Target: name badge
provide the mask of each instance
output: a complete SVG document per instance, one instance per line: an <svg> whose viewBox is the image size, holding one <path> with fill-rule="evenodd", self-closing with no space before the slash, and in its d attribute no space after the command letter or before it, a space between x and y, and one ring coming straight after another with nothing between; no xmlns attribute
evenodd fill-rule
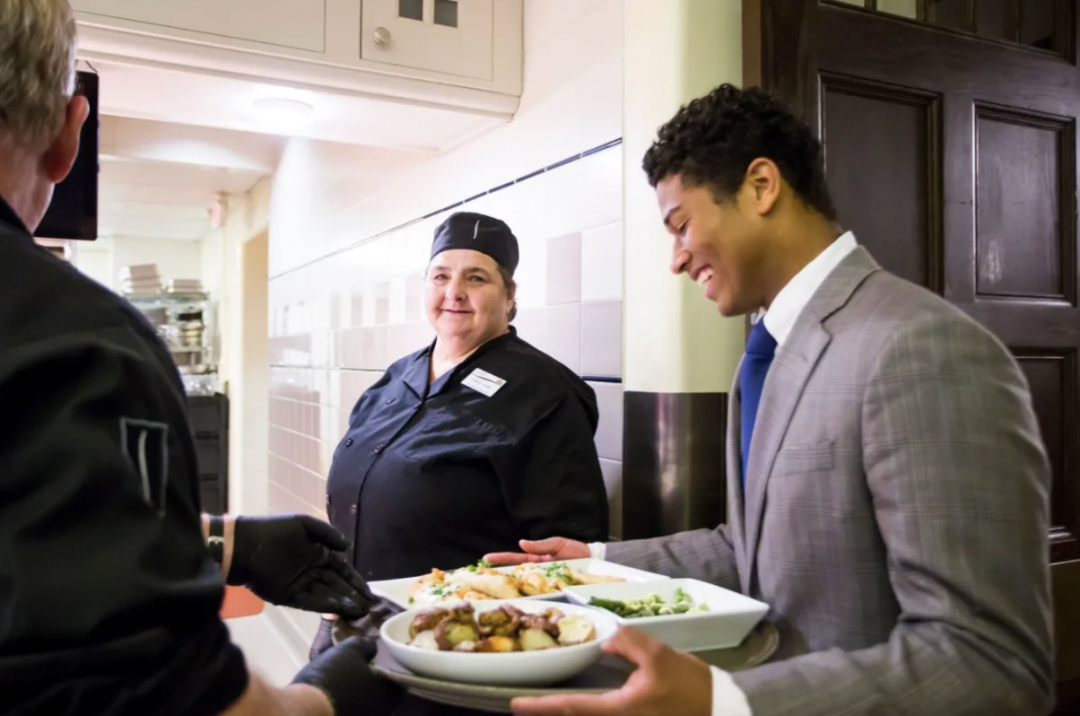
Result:
<svg viewBox="0 0 1080 716"><path fill-rule="evenodd" d="M488 397L492 396L506 384L505 380L480 369L475 369L472 373L463 380L462 384Z"/></svg>

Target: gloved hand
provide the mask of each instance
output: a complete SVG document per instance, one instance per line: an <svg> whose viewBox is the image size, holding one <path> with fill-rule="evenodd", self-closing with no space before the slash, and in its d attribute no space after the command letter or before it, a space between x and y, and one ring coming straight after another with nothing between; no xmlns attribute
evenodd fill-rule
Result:
<svg viewBox="0 0 1080 716"><path fill-rule="evenodd" d="M334 620L323 618L321 621L309 652L309 661L312 661L325 651L333 647L334 643L333 632L335 624Z"/></svg>
<svg viewBox="0 0 1080 716"><path fill-rule="evenodd" d="M337 715L390 716L405 693L401 687L372 673L369 664L377 652L377 640L352 637L318 656L298 673L293 682L311 685L323 691L331 702Z"/></svg>
<svg viewBox="0 0 1080 716"><path fill-rule="evenodd" d="M229 585L244 585L261 598L273 604L316 612L337 614L349 619L356 619L365 615L375 600L363 579L346 561L343 553L349 546L348 540L329 524L306 515L276 515L263 517L236 517L232 559L227 580Z"/></svg>

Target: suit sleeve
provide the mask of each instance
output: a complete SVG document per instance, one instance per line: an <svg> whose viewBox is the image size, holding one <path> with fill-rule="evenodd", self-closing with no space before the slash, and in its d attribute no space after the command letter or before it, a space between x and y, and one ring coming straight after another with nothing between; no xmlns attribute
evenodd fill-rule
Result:
<svg viewBox="0 0 1080 716"><path fill-rule="evenodd" d="M4 693L5 713L216 714L233 704L247 686L247 667L218 616L224 584L203 543L183 398L169 383L163 367L139 350L140 338L123 328L98 333L5 351L0 367L0 614L0 693Z"/></svg>
<svg viewBox="0 0 1080 716"><path fill-rule="evenodd" d="M505 500L514 519L528 539L542 539L556 535L586 542L604 541L609 538L609 509L606 490L591 426L584 408L571 394L561 400L531 427L523 439L516 445L512 455L498 468Z"/></svg>
<svg viewBox="0 0 1080 716"><path fill-rule="evenodd" d="M1050 471L1024 377L1003 346L971 321L950 317L914 320L894 336L881 355L863 399L863 459L876 516L887 551L892 585L902 613L887 642L864 650L819 652L731 675L747 696L755 716L873 716L987 716L1048 713L1053 706L1054 690L1048 552Z"/></svg>
<svg viewBox="0 0 1080 716"><path fill-rule="evenodd" d="M612 543L606 546L605 556L609 561L675 578L690 578L709 582L734 591L740 591L740 586L733 547L726 524L713 529L699 529L656 538Z"/></svg>

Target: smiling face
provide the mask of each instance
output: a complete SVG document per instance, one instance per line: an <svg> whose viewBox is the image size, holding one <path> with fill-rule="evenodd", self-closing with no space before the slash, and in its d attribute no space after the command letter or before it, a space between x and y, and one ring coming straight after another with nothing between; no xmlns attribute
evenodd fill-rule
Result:
<svg viewBox="0 0 1080 716"><path fill-rule="evenodd" d="M491 257L481 252L463 249L456 249L443 252L434 257L428 269L425 285L424 299L427 318L440 340L464 343L473 348L506 332L513 303L500 274L499 267Z"/></svg>
<svg viewBox="0 0 1080 716"><path fill-rule="evenodd" d="M764 278L769 243L766 216L772 209L779 191L779 175L773 163L763 160L750 165L746 181L734 196L719 203L707 186L685 184L679 175L668 176L657 184L656 193L665 225L674 240L671 270L675 273L685 273L703 288L707 297L716 304L722 316L746 315L766 304L767 296Z"/></svg>

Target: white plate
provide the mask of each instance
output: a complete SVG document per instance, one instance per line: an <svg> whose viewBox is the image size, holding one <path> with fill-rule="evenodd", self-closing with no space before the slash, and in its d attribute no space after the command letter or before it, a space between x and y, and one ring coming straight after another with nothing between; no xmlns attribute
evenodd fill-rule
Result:
<svg viewBox="0 0 1080 716"><path fill-rule="evenodd" d="M583 672L603 658L602 646L618 629L617 619L610 612L569 604L561 604L556 607L566 615L582 615L594 625L597 635L593 641L578 645L539 651L486 654L432 651L409 646L409 627L413 617L423 609L412 610L396 615L384 623L380 631L382 642L400 664L419 676L453 682L491 686L545 686L562 682ZM526 613L541 613L552 605L532 600L523 599L498 602L478 602L473 605L478 615L506 604L511 604Z"/></svg>
<svg viewBox="0 0 1080 716"><path fill-rule="evenodd" d="M689 595L694 605L707 604L708 611L693 611L683 614L638 618L622 618L610 612L618 622L645 632L674 648L686 651L696 651L734 648L740 644L768 611L768 605L733 591L694 579L672 579L664 582L650 584L624 583L569 587L565 592L568 599L574 604L587 605L592 597L620 601L639 599L655 593L668 602L674 602L676 589L681 588Z"/></svg>
<svg viewBox="0 0 1080 716"><path fill-rule="evenodd" d="M627 567L603 560L587 559L564 560L567 566L579 572L604 576L620 577L632 583L648 583L668 580L668 577ZM421 576L392 580L370 582L368 585L374 595L388 600L405 609L423 606L409 603L409 589ZM537 600L564 600L564 593L520 598L532 601ZM502 572L512 572L515 567L500 567L495 570ZM501 604L507 600L489 600Z"/></svg>

